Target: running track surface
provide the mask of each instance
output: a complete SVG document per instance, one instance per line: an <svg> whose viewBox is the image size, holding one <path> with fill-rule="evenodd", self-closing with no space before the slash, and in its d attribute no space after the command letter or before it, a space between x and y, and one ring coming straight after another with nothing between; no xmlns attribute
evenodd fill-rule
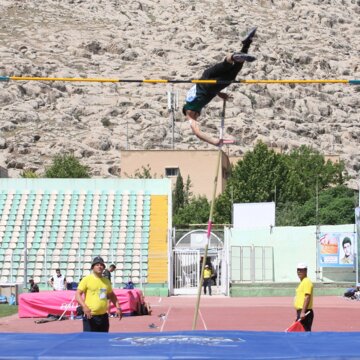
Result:
<svg viewBox="0 0 360 360"><path fill-rule="evenodd" d="M289 297L273 297L251 298L247 297L231 298L216 296L202 296L196 330L229 330L252 331L269 331L282 332L294 321L295 311L292 306L293 298ZM196 296L177 296L168 298L150 297L146 298L153 310L150 316L139 316L125 317L120 321L115 318L110 318L110 332L114 333L129 332L163 332L192 330L196 301ZM341 297L324 297L315 297L314 304L315 316L313 326L313 332L320 332L327 331L334 332L360 332L360 324L360 301L351 300ZM82 332L82 320L69 320L37 324L33 318L19 319L16 314L5 318L0 318L0 332L33 333L67 333Z"/></svg>

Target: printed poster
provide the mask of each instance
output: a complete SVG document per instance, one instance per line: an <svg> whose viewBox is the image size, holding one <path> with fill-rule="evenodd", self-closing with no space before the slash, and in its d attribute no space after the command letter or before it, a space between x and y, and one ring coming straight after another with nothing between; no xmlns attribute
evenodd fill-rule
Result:
<svg viewBox="0 0 360 360"><path fill-rule="evenodd" d="M344 233L320 233L319 244L319 265L322 267L354 267L355 240L355 233Z"/></svg>
<svg viewBox="0 0 360 360"><path fill-rule="evenodd" d="M355 210L355 214L356 234L357 244L356 251L357 249L356 254L360 254L360 248L359 250L360 244L360 207L356 207ZM357 286L360 286L360 257L358 256L355 257L356 265L356 280Z"/></svg>

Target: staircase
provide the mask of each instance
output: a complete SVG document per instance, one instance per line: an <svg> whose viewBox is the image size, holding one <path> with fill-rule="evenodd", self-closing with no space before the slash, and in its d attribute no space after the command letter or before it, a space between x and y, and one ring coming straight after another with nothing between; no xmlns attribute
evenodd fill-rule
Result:
<svg viewBox="0 0 360 360"><path fill-rule="evenodd" d="M150 223L149 243L148 254L148 282L153 284L166 283L168 280L168 242L167 238L168 224L168 197L164 195L152 195L151 198Z"/></svg>

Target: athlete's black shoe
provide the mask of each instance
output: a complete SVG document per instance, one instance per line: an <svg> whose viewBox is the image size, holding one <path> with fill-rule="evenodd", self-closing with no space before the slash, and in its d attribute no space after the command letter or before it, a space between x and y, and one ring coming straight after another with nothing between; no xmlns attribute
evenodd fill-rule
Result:
<svg viewBox="0 0 360 360"><path fill-rule="evenodd" d="M255 28L250 29L248 33L246 35L242 41L243 44L245 45L251 43L252 40L255 35L257 28L258 27L253 27Z"/></svg>
<svg viewBox="0 0 360 360"><path fill-rule="evenodd" d="M247 53L234 53L232 56L232 60L235 62L252 62L256 60L256 58L254 56L246 54Z"/></svg>

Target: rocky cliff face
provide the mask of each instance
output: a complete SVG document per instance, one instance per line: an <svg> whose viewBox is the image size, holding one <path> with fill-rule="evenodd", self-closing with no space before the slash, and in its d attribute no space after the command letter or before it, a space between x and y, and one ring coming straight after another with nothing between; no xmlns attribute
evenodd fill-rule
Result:
<svg viewBox="0 0 360 360"><path fill-rule="evenodd" d="M360 0L145 0L128 2L116 0L2 0L0 7L0 76L78 77L109 79L198 79L206 66L222 59L226 54L240 49L242 37L251 26L258 26L257 36L250 50L257 58L256 62L245 65L239 77L246 79L360 79ZM167 106L167 92L171 87L164 84L16 81L0 82L0 165L9 168L10 176L17 177L25 169L32 169L41 174L54 155L63 152L73 152L83 164L89 165L94 177L119 176L121 167L121 149L171 148L172 137L171 118ZM250 149L259 140L285 151L304 144L312 146L325 154L338 154L345 161L350 174L356 176L360 168L359 149L360 134L359 121L360 87L341 84L293 85L233 84L228 88L234 99L226 105L226 137L237 139L240 143L227 149L231 155L239 155ZM182 103L190 84L180 84L172 88L179 93L179 109L176 113L174 137L176 149L202 149L210 147L193 136L181 113ZM202 130L216 136L220 123L221 99L211 102L201 116Z"/></svg>

